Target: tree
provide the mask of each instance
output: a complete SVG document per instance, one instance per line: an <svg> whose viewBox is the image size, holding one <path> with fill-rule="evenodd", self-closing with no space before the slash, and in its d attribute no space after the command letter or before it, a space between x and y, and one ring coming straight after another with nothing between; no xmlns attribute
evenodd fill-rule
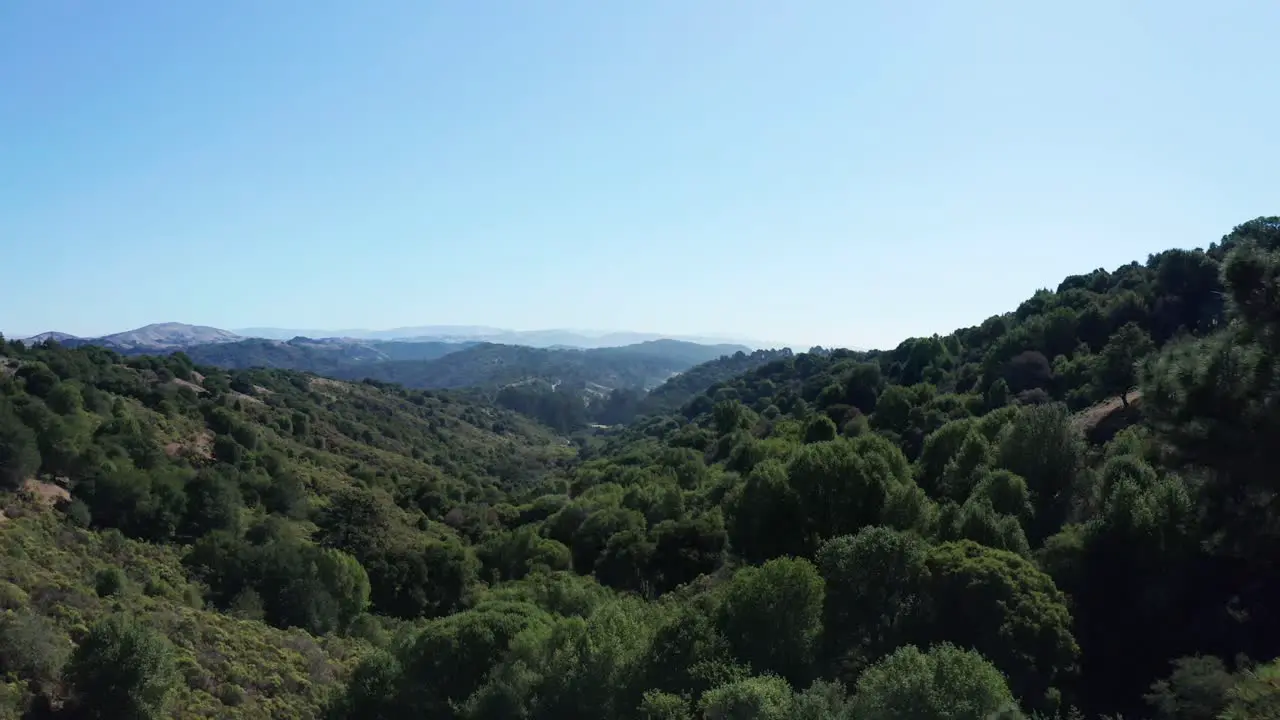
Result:
<svg viewBox="0 0 1280 720"><path fill-rule="evenodd" d="M976 652L945 643L922 652L914 645L904 646L866 670L857 681L853 715L860 720L985 720L1012 705L1012 696L1003 676L993 665Z"/></svg>
<svg viewBox="0 0 1280 720"><path fill-rule="evenodd" d="M1027 530L1028 539L1035 547L1062 526L1069 510L1076 478L1085 458L1083 444L1072 422L1069 410L1063 404L1051 404L1018 409L1014 420L1001 433L996 452L996 465L1024 478L1033 500L1034 517Z"/></svg>
<svg viewBox="0 0 1280 720"><path fill-rule="evenodd" d="M538 536L535 526L523 526L514 530L495 535L479 547L477 554L487 573L501 580L519 580L538 567L545 567L551 570L564 570L572 567L571 551L560 542Z"/></svg>
<svg viewBox="0 0 1280 720"><path fill-rule="evenodd" d="M197 538L212 531L221 530L237 532L240 526L240 514L243 504L239 489L233 481L213 471L206 470L199 473L185 486L186 502L186 516L183 522L182 533L186 538Z"/></svg>
<svg viewBox="0 0 1280 720"><path fill-rule="evenodd" d="M757 465L751 472L744 483L730 494L725 503L730 520L729 527L730 540L737 553L752 562L760 562L784 555L803 553L806 541L805 520L800 498L788 481L786 468L777 460L767 460Z"/></svg>
<svg viewBox="0 0 1280 720"><path fill-rule="evenodd" d="M694 604L673 606L671 612L659 621L652 642L646 652L642 667L644 687L685 696L698 697L715 686L731 680L745 678L751 671L734 660L729 642L708 614Z"/></svg>
<svg viewBox="0 0 1280 720"><path fill-rule="evenodd" d="M930 605L927 638L976 649L1009 676L1010 687L1021 700L1034 709L1053 710L1055 687L1072 676L1079 650L1071 631L1071 619L1064 595L1047 576L1025 558L1011 552L989 548L967 540L941 544L930 551L925 594Z"/></svg>
<svg viewBox="0 0 1280 720"><path fill-rule="evenodd" d="M838 433L834 422L828 417L824 415L817 415L810 419L807 424L805 430L805 443L811 443L829 441L834 439Z"/></svg>
<svg viewBox="0 0 1280 720"><path fill-rule="evenodd" d="M724 588L721 616L721 626L737 657L746 662L757 672L772 672L795 681L807 681L818 647L825 587L822 578L812 564L802 559L778 558L759 566L741 569Z"/></svg>
<svg viewBox="0 0 1280 720"><path fill-rule="evenodd" d="M74 705L82 717L92 720L158 720L165 717L168 697L178 678L171 645L167 639L144 622L121 616L111 616L93 626L88 635L74 652L67 670L67 678L71 685Z"/></svg>
<svg viewBox="0 0 1280 720"><path fill-rule="evenodd" d="M908 467L900 449L877 434L851 440L841 439L834 441L805 445L796 452L787 468L788 481L803 509L806 546L812 551L823 539L857 531L861 527L880 523L892 491L898 486L910 483Z"/></svg>
<svg viewBox="0 0 1280 720"><path fill-rule="evenodd" d="M11 489L17 487L40 468L41 460L37 439L33 431L29 428L13 413L8 404L0 401L0 489Z"/></svg>
<svg viewBox="0 0 1280 720"><path fill-rule="evenodd" d="M1154 346L1149 335L1137 323L1131 322L1126 324L1113 334L1098 356L1094 372L1096 385L1109 395L1119 396L1124 407L1128 407L1128 394L1137 382L1138 374L1137 363L1152 352Z"/></svg>
<svg viewBox="0 0 1280 720"><path fill-rule="evenodd" d="M365 562L370 579L372 604L377 611L401 618L438 617L452 613L465 603L478 579L480 564L472 550L454 538L430 542L421 547L409 545L395 546L376 553Z"/></svg>
<svg viewBox="0 0 1280 720"><path fill-rule="evenodd" d="M719 687L705 694L699 704L705 720L790 720L794 717L792 713L795 697L792 689L784 679L769 674L746 679Z"/></svg>
<svg viewBox="0 0 1280 720"><path fill-rule="evenodd" d="M578 572L585 574L592 571L596 562L607 546L610 538L617 534L631 530L643 531L646 525L644 516L633 510L614 507L602 509L590 514L573 534L571 547L574 567Z"/></svg>
<svg viewBox="0 0 1280 720"><path fill-rule="evenodd" d="M1280 715L1280 659L1244 672L1228 694L1227 706L1221 716L1221 720L1276 720Z"/></svg>
<svg viewBox="0 0 1280 720"><path fill-rule="evenodd" d="M430 622L410 640L394 661L399 675L389 684L393 688L392 703L401 717L455 717L452 708L465 700L483 685L489 672L502 658L517 635L531 628L546 629L552 620L548 614L527 603L485 602L472 609ZM371 675L373 669L387 664L386 659L376 659L365 675Z"/></svg>
<svg viewBox="0 0 1280 720"><path fill-rule="evenodd" d="M826 584L823 618L825 655L828 662L842 666L856 677L860 670L906 640L918 620L920 597L927 568L928 545L917 536L882 527L867 527L854 535L835 538L824 543L817 555L817 563Z"/></svg>
<svg viewBox="0 0 1280 720"><path fill-rule="evenodd" d="M49 684L58 678L69 653L70 643L45 617L26 611L7 613L0 611L0 677L10 674L23 680Z"/></svg>
<svg viewBox="0 0 1280 720"><path fill-rule="evenodd" d="M1173 662L1174 670L1167 679L1158 680L1144 698L1157 714L1159 720L1215 720L1226 707L1227 700L1236 679L1226 668L1220 659L1212 656L1181 657Z"/></svg>

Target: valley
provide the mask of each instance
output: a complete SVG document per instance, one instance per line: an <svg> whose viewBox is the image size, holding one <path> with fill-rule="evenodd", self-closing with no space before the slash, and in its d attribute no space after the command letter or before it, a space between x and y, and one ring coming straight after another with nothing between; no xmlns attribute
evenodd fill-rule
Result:
<svg viewBox="0 0 1280 720"><path fill-rule="evenodd" d="M679 719L1111 718L1265 720L1280 704L1280 626L1270 609L1280 591L1275 363L1280 354L1280 217L1244 222L1202 250L1167 250L1140 262L1068 277L1003 313L941 336L912 338L886 350L775 350L663 340L588 349L542 348L484 342L275 340L212 336L217 341L181 345L170 328L110 344L54 338L0 345L0 717L238 718Z"/></svg>

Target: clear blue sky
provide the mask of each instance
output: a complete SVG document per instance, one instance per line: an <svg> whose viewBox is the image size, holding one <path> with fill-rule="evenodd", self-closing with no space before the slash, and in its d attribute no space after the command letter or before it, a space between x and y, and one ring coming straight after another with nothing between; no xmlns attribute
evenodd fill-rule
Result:
<svg viewBox="0 0 1280 720"><path fill-rule="evenodd" d="M0 260L4 268L0 329L13 337L52 329L94 335L164 320L237 327L381 328L417 324L481 324L520 329L565 327L722 334L830 345L878 346L979 322L1072 273L1121 264L1169 247L1205 246L1245 219L1280 212L1280 63L1275 39L1280 3L1185 0L1154 2L647 0L636 1L225 0L220 2L9 0L0 4Z"/></svg>

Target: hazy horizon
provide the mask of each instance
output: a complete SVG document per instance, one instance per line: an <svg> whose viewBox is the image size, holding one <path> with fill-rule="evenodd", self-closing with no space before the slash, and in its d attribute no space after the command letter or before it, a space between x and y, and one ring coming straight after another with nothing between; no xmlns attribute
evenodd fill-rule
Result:
<svg viewBox="0 0 1280 720"><path fill-rule="evenodd" d="M417 325L388 328L304 328L259 326L240 328L225 328L199 323L187 323L179 321L159 321L132 328L121 328L100 332L78 334L55 328L34 332L19 331L14 333L0 327L0 335L12 339L27 339L51 333L63 333L84 339L95 339L155 325L179 324L223 330L247 338L287 340L300 336L315 339L349 338L355 340L411 340L417 337L444 337L460 341L470 337L483 339L499 335L561 334L590 339L622 338L630 342L642 342L648 339L668 339L707 344L745 345L758 348L775 348L790 347L795 350L805 350L819 343L801 343L709 333L684 334L619 329L559 328L550 327L522 329L472 325Z"/></svg>
<svg viewBox="0 0 1280 720"><path fill-rule="evenodd" d="M1280 141L1273 128L1278 100L1259 91L1275 79L1271 29L1280 24L1280 7L1240 1L1036 4L984 0L976 3L708 2L465 4L403 0L301 3L236 0L212 5L126 0L112 4L8 3L0 7L0 248L7 262L5 328L90 335L144 326L159 315L218 328L410 326L420 322L517 328L618 327L629 331L789 340L807 345L888 348L903 340L979 324L1071 274L1116 267L1171 247L1206 247L1241 222L1276 211Z"/></svg>

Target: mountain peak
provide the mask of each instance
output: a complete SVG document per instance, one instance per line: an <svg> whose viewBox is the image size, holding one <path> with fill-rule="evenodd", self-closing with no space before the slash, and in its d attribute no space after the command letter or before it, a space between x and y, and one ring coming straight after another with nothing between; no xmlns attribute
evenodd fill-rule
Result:
<svg viewBox="0 0 1280 720"><path fill-rule="evenodd" d="M239 335L217 328L173 322L167 322L148 325L132 330L105 336L101 340L110 345L126 348L144 347L157 349L176 348L193 345L232 342L242 339Z"/></svg>

